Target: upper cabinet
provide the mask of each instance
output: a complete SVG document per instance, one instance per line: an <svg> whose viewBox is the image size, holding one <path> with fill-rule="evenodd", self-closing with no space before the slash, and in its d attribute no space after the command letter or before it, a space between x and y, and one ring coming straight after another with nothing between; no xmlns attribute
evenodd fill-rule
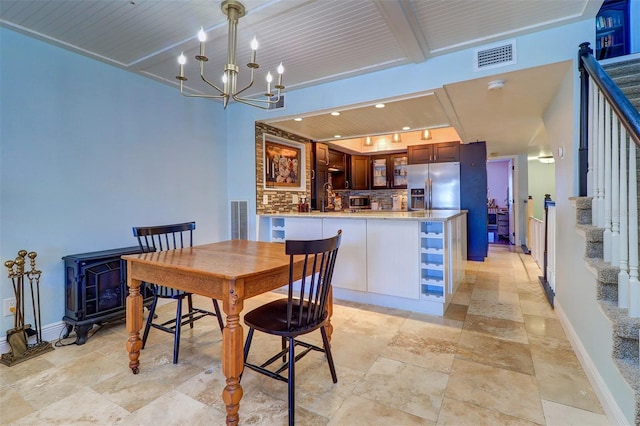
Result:
<svg viewBox="0 0 640 426"><path fill-rule="evenodd" d="M397 154L377 155L370 156L371 164L371 189L403 189L407 187L407 168L408 160L406 152Z"/></svg>
<svg viewBox="0 0 640 426"><path fill-rule="evenodd" d="M348 177L347 179L348 170L346 158L346 154L341 152L329 149L329 160L328 171L331 175L332 185L333 189L348 189Z"/></svg>
<svg viewBox="0 0 640 426"><path fill-rule="evenodd" d="M350 164L349 180L348 185L349 189L358 190L369 190L369 164L370 159L369 156L359 155L351 155Z"/></svg>
<svg viewBox="0 0 640 426"><path fill-rule="evenodd" d="M312 162L313 166L311 180L311 209L320 209L320 205L325 184L329 182L329 150L328 145L322 143L314 142L312 145ZM327 201L325 196L325 205Z"/></svg>
<svg viewBox="0 0 640 426"><path fill-rule="evenodd" d="M458 162L459 160L460 144L458 140L453 142L447 142L430 144L416 145L412 145L408 146L408 164L421 164L430 163L453 162Z"/></svg>
<svg viewBox="0 0 640 426"><path fill-rule="evenodd" d="M596 26L595 56L599 60L621 56L629 54L630 50L630 31L629 8L628 0L606 0L603 4L597 15L595 20Z"/></svg>

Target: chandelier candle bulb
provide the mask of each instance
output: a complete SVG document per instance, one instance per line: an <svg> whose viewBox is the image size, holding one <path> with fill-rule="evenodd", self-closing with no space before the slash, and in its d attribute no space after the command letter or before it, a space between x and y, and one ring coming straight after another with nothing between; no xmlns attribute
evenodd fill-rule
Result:
<svg viewBox="0 0 640 426"><path fill-rule="evenodd" d="M205 46L204 42L206 41L206 34L204 31L203 27L201 27L198 33L198 38L200 42L200 56L203 57L205 56Z"/></svg>
<svg viewBox="0 0 640 426"><path fill-rule="evenodd" d="M270 70L267 74L266 78L267 84L267 91L265 95L268 96L273 96L273 94L271 92L271 88L272 76L270 72Z"/></svg>
<svg viewBox="0 0 640 426"><path fill-rule="evenodd" d="M254 37L251 42L251 47L252 51L251 56L251 63L254 64L256 63L256 59L258 44L257 39Z"/></svg>
<svg viewBox="0 0 640 426"><path fill-rule="evenodd" d="M278 65L277 71L279 75L278 78L278 83L275 87L279 90L283 89L284 87L282 83L283 79L284 68L282 62Z"/></svg>
<svg viewBox="0 0 640 426"><path fill-rule="evenodd" d="M186 57L185 57L183 52L182 51L178 58L179 68L179 79L184 80L182 79L186 80L184 77L184 66L186 62Z"/></svg>

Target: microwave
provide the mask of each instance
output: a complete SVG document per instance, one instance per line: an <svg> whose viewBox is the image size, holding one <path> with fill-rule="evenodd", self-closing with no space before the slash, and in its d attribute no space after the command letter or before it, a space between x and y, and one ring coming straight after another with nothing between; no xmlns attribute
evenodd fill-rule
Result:
<svg viewBox="0 0 640 426"><path fill-rule="evenodd" d="M370 196L366 195L363 195L359 196L349 196L349 208L354 209L370 209L371 205Z"/></svg>

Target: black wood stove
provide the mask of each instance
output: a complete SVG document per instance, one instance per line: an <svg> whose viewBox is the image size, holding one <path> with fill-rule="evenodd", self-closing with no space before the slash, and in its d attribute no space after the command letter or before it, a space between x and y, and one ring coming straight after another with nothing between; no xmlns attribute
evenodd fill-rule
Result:
<svg viewBox="0 0 640 426"><path fill-rule="evenodd" d="M68 337L75 326L76 334L76 344L80 345L84 344L93 325L125 317L126 311L126 299L128 292L126 281L126 261L120 259L122 255L142 253L138 246L103 251L70 255L63 257L65 264L65 315L63 319L67 327L64 338ZM142 290L145 300L144 305L148 306L151 302L151 291L143 285Z"/></svg>

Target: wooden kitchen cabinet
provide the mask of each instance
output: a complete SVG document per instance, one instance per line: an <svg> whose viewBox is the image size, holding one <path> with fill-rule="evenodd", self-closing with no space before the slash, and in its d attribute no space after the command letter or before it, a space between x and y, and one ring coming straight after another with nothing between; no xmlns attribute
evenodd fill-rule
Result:
<svg viewBox="0 0 640 426"><path fill-rule="evenodd" d="M321 203L323 187L329 180L329 149L327 144L315 142L312 145L312 164L311 201L311 209L321 209ZM325 206L327 202L326 195L325 195Z"/></svg>
<svg viewBox="0 0 640 426"><path fill-rule="evenodd" d="M407 189L407 171L406 167L408 163L407 153L396 153L398 154L376 155L370 156L371 162L371 189Z"/></svg>
<svg viewBox="0 0 640 426"><path fill-rule="evenodd" d="M348 188L354 190L369 190L369 174L370 160L369 156L359 155L351 155Z"/></svg>
<svg viewBox="0 0 640 426"><path fill-rule="evenodd" d="M408 146L408 164L423 164L430 163L453 162L459 162L460 143L456 141L453 142L446 142L430 144L414 145Z"/></svg>
<svg viewBox="0 0 640 426"><path fill-rule="evenodd" d="M346 155L345 153L329 149L329 161L328 170L331 175L332 186L334 190L348 189L348 168L346 162Z"/></svg>

